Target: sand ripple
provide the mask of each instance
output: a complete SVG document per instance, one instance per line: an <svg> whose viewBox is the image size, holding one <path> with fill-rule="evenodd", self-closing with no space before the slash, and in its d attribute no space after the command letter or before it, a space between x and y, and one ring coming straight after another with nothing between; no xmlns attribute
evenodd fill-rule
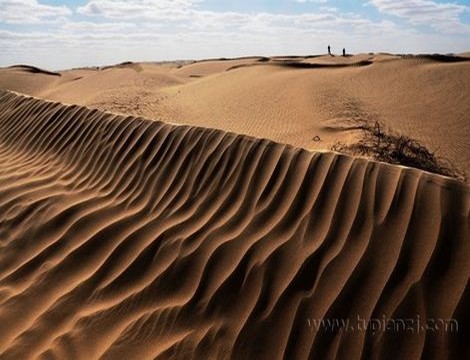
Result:
<svg viewBox="0 0 470 360"><path fill-rule="evenodd" d="M86 359L171 358L300 359L421 358L464 358L469 355L468 328L470 293L470 191L468 186L444 177L330 153L314 153L269 141L216 130L166 124L138 118L114 115L78 106L66 106L1 91L0 104L0 358ZM315 327L319 319L357 320L418 318L422 319L456 319L461 331L380 331Z"/></svg>

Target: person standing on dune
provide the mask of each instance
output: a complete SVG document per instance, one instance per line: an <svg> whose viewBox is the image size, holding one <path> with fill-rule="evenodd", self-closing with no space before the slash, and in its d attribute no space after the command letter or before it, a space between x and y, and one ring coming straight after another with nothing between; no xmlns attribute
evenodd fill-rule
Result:
<svg viewBox="0 0 470 360"><path fill-rule="evenodd" d="M328 47L328 55L331 55L331 49L329 44Z"/></svg>
<svg viewBox="0 0 470 360"><path fill-rule="evenodd" d="M346 57L346 51L344 47L343 50L343 57Z"/></svg>

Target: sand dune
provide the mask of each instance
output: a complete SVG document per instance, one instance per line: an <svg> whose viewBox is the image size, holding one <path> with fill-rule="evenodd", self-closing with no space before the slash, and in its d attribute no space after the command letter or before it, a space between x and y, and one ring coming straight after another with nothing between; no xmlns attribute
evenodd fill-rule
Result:
<svg viewBox="0 0 470 360"><path fill-rule="evenodd" d="M86 106L98 109L171 122L219 129L268 139L312 150L327 150L339 142L348 144L356 142L360 135L357 131L345 130L353 122L363 121L372 122L378 121L390 130L416 139L437 156L448 160L460 170L470 175L470 143L467 136L470 132L470 103L467 98L470 91L470 58L464 54L457 56L435 55L396 55L380 54L360 54L346 57L328 56L223 59L178 64L126 63L107 68L60 71L60 77L13 68L0 69L0 88L7 89L55 101Z"/></svg>
<svg viewBox="0 0 470 360"><path fill-rule="evenodd" d="M115 115L74 105L68 106L0 91L0 357L6 359L185 358L346 359L392 358L463 359L470 355L468 343L468 304L470 300L470 187L457 181L419 171L331 153L311 152L288 145L212 129L172 125L129 116ZM458 333L440 331L407 333L315 329L315 319L417 318L423 319L456 319L462 327ZM194 93L191 86L197 86L202 96L217 95L216 81L235 81L251 74L249 68L186 84L173 88L183 99ZM324 81L311 74L271 66L258 77L265 89L281 81L286 87L299 85L298 78L310 77L312 87ZM88 78L107 76L109 71L132 77L133 69L111 69L104 72L93 72L74 82L78 88ZM427 77L435 69L416 65L413 71ZM362 71L382 71L377 65L354 69L358 80ZM156 81L180 81L172 71L162 79L154 73ZM236 100L228 99L223 105L231 112ZM286 124L287 134L303 131Z"/></svg>

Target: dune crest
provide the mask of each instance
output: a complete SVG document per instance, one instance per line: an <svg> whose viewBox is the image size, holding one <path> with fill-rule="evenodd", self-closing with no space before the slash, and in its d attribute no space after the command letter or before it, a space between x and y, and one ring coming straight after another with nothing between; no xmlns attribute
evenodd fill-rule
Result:
<svg viewBox="0 0 470 360"><path fill-rule="evenodd" d="M470 57L463 55L397 55L381 53L364 53L351 56L297 56L255 57L160 63L124 63L110 66L59 71L60 76L51 76L40 72L28 71L23 67L0 68L0 88L33 96L43 99L84 106L110 112L161 120L167 122L213 128L280 142L313 151L337 148L338 143L354 147L364 135L350 125L380 123L387 132L408 137L415 140L436 157L450 164L460 173L470 175L470 143L467 136L470 132Z"/></svg>
<svg viewBox="0 0 470 360"><path fill-rule="evenodd" d="M403 359L464 358L468 355L468 304L470 300L470 187L454 180L413 169L398 167L331 153L316 153L262 139L191 126L180 126L40 100L0 90L0 358L17 359L205 358L266 359L387 358L401 351ZM315 328L320 319L364 320L384 318L456 319L461 331L397 332Z"/></svg>

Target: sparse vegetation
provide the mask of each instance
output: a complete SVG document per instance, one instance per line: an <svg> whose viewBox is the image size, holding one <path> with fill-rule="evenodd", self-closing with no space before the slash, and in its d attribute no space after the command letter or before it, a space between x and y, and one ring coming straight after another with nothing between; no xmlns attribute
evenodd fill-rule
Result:
<svg viewBox="0 0 470 360"><path fill-rule="evenodd" d="M442 62L446 63L463 62L470 61L470 58L456 55L452 54L442 55L444 54L420 54L416 55L412 54L402 54L401 57L407 59L422 59L432 61Z"/></svg>
<svg viewBox="0 0 470 360"><path fill-rule="evenodd" d="M12 65L14 66L10 66L10 68L15 68L23 70L23 71L35 74L41 74L54 76L58 76L58 77L62 76L62 74L58 72L51 71L39 68L34 66L26 65Z"/></svg>
<svg viewBox="0 0 470 360"><path fill-rule="evenodd" d="M437 156L416 140L409 137L385 130L384 126L377 121L373 123L365 122L356 127L363 132L362 138L359 142L349 145L338 143L333 146L332 150L345 153L370 157L378 161L418 168L426 171L452 177L465 182L467 181L466 174L462 171L458 170L450 161Z"/></svg>

